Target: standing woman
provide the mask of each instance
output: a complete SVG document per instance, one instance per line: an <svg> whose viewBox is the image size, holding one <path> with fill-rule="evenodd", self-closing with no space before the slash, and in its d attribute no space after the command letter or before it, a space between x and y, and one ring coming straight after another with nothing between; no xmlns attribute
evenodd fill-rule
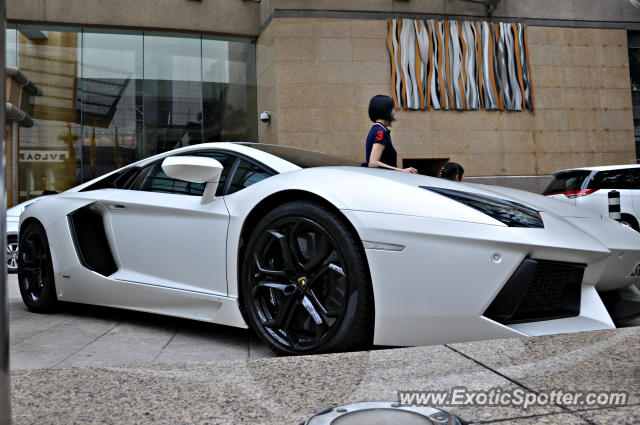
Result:
<svg viewBox="0 0 640 425"><path fill-rule="evenodd" d="M369 116L373 124L366 139L366 162L363 166L384 168L412 173L417 173L416 169L412 167L406 168L397 168L397 152L393 146L391 141L389 128L395 119L394 104L393 99L387 96L381 95L376 95L370 100L369 109Z"/></svg>

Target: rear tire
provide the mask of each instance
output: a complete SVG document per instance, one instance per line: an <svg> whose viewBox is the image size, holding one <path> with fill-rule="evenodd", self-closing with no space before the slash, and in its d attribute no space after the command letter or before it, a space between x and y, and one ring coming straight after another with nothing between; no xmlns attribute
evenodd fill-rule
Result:
<svg viewBox="0 0 640 425"><path fill-rule="evenodd" d="M343 218L320 204L296 201L284 204L272 210L258 223L248 241L241 265L241 282L242 302L250 325L262 341L277 353L291 355L362 349L371 343L373 324L373 300L367 265L361 244Z"/></svg>
<svg viewBox="0 0 640 425"><path fill-rule="evenodd" d="M26 226L24 230L20 232L18 264L18 278L21 295L24 303L30 311L40 313L49 312L53 310L57 302L54 275L49 244L45 229L37 222L32 222Z"/></svg>

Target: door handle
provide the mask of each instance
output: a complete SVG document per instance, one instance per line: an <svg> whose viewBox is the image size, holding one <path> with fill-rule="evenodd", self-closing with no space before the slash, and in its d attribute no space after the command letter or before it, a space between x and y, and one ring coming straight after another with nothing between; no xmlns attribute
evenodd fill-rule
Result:
<svg viewBox="0 0 640 425"><path fill-rule="evenodd" d="M109 209L114 210L122 211L126 210L126 207L124 205L118 204L110 204L108 205Z"/></svg>

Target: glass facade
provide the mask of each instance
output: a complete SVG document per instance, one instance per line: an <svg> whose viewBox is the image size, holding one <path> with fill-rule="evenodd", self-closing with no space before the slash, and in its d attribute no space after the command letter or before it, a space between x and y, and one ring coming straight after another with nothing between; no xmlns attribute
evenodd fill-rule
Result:
<svg viewBox="0 0 640 425"><path fill-rule="evenodd" d="M255 46L250 39L213 38L208 36L115 30L8 25L6 35L7 64L18 67L43 90L44 95L31 100L31 112L36 122L34 128L20 128L19 149L19 201L40 195L44 190L61 191L143 158L175 148L205 142L230 141L257 141L257 115L255 57Z"/></svg>
<svg viewBox="0 0 640 425"><path fill-rule="evenodd" d="M636 152L636 161L640 164L640 33L636 32L629 32L628 35L629 62L629 66L631 81L632 99L634 122L634 128Z"/></svg>

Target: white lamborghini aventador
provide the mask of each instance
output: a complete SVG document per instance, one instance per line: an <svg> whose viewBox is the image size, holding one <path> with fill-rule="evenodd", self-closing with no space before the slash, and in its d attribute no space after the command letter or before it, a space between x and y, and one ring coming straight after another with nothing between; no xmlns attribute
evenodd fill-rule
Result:
<svg viewBox="0 0 640 425"><path fill-rule="evenodd" d="M118 307L242 327L250 326L276 352L294 354L357 349L372 343L380 345L417 345L611 328L615 327L597 292L624 287L636 282L640 274L640 234L612 220L541 195L500 187L469 184L387 170L364 168L319 153L273 145L219 143L190 146L151 157L69 190L40 200L26 208L19 220L19 284L25 304L34 312L49 311L58 300Z"/></svg>

